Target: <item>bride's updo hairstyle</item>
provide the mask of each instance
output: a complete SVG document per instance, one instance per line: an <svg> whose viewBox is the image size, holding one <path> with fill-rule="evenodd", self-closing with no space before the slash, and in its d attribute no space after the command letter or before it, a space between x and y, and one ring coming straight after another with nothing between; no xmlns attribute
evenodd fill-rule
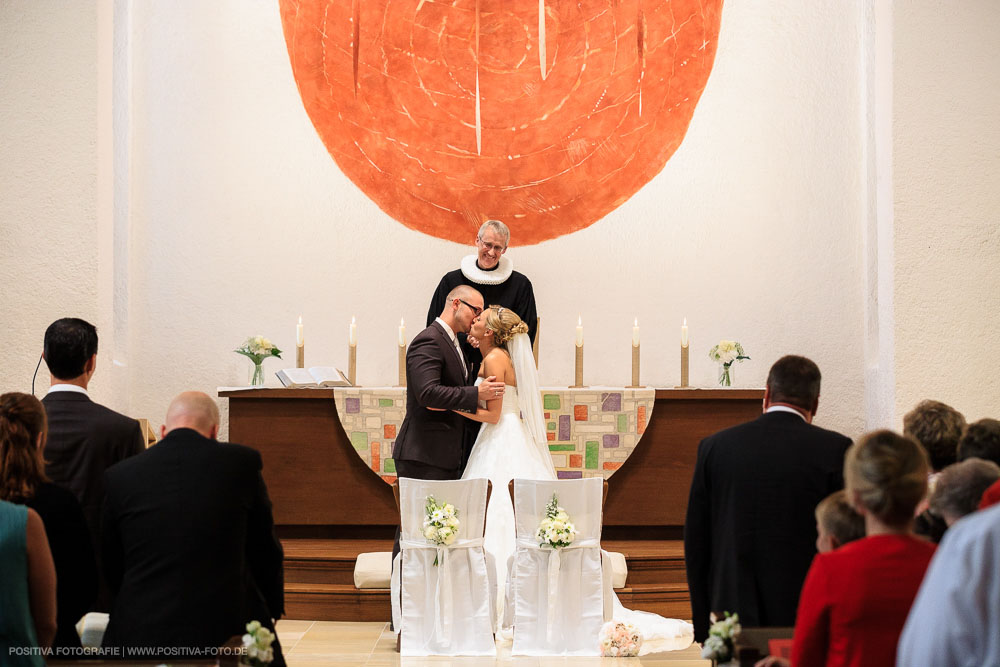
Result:
<svg viewBox="0 0 1000 667"><path fill-rule="evenodd" d="M845 459L844 473L848 496L852 501L856 498L865 509L889 526L903 528L912 521L915 509L924 496L927 488L928 460L925 452L915 441L888 430L879 430L865 435L848 449Z"/></svg>
<svg viewBox="0 0 1000 667"><path fill-rule="evenodd" d="M507 308L492 304L484 313L486 327L492 331L495 345L506 348L506 344L516 335L522 333L528 333L528 327L515 312Z"/></svg>

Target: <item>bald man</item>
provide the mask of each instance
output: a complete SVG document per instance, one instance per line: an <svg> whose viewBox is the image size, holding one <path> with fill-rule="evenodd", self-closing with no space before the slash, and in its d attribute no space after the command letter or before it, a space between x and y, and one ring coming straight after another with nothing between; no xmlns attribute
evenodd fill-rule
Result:
<svg viewBox="0 0 1000 667"><path fill-rule="evenodd" d="M115 598L103 646L124 656L166 659L206 655L235 635L243 635L246 622L256 620L273 630L275 621L283 614L282 549L274 534L271 505L261 473L262 464L259 452L244 446L217 442L220 417L214 400L200 392L184 392L171 401L161 433L162 440L144 452L111 467L105 474L106 493L102 525L102 545L105 573ZM275 666L284 664L279 645L275 642Z"/></svg>

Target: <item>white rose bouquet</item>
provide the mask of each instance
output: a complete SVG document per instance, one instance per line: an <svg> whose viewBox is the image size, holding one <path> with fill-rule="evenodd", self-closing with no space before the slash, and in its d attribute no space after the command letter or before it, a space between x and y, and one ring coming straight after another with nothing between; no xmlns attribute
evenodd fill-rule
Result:
<svg viewBox="0 0 1000 667"><path fill-rule="evenodd" d="M709 350L709 357L722 365L719 376L719 384L722 386L731 386L732 382L730 367L734 362L738 362L751 359L746 354L741 344L737 341L723 340Z"/></svg>
<svg viewBox="0 0 1000 667"><path fill-rule="evenodd" d="M603 625L600 634L600 648L602 657L633 657L638 656L642 641L642 635L631 623L611 621Z"/></svg>
<svg viewBox="0 0 1000 667"><path fill-rule="evenodd" d="M738 614L724 613L725 618L720 620L714 612L709 616L712 623L709 630L709 636L703 644L701 656L704 659L710 659L719 662L726 662L733 658L735 642L741 631Z"/></svg>
<svg viewBox="0 0 1000 667"><path fill-rule="evenodd" d="M281 358L281 350L276 347L270 340L260 335L247 338L235 352L249 358L254 364L253 374L250 382L251 386L263 385L264 378L263 377L262 364L264 360L269 357L274 357Z"/></svg>
<svg viewBox="0 0 1000 667"><path fill-rule="evenodd" d="M426 497L425 504L425 517L423 523L423 535L428 541L438 545L451 545L456 541L460 523L459 518L459 512L451 503L438 503L432 495ZM433 564L439 565L437 556Z"/></svg>
<svg viewBox="0 0 1000 667"><path fill-rule="evenodd" d="M246 624L247 633L242 636L242 644L244 651L241 663L255 667L262 667L272 662L273 658L273 651L271 647L275 637L273 633L267 628L262 626L259 621L254 620Z"/></svg>
<svg viewBox="0 0 1000 667"><path fill-rule="evenodd" d="M574 540L577 532L568 514L558 503L557 495L553 494L552 498L546 506L545 516L540 523L536 532L536 538L541 546L548 545L552 548L557 549L570 545Z"/></svg>

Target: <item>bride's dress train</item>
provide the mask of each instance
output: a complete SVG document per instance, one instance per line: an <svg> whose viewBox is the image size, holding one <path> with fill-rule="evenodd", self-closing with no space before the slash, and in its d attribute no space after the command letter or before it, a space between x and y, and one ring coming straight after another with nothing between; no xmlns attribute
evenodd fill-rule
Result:
<svg viewBox="0 0 1000 667"><path fill-rule="evenodd" d="M503 584L507 575L507 560L515 551L515 529L513 509L508 491L508 483L515 478L548 480L557 478L545 444L537 444L527 423L537 408L518 400L518 388L508 385L504 394L500 418L497 424L482 424L462 478L488 478L492 484L492 495L488 506L484 547L495 559L499 588L498 603L503 603ZM614 595L613 604L613 620L631 622L642 633L643 641L640 654L685 649L693 642L693 630L691 624L645 612L625 609ZM533 363L530 370L523 371L515 365L518 377L528 379L526 373L534 371ZM537 388L529 382L524 384L537 393ZM535 431L539 426L540 413L536 419ZM503 613L498 613L498 619L503 619Z"/></svg>

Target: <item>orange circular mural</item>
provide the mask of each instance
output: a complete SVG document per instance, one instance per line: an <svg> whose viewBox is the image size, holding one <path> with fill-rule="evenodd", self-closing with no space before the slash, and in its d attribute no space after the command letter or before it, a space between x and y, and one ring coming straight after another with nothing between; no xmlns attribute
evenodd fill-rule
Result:
<svg viewBox="0 0 1000 667"><path fill-rule="evenodd" d="M711 71L720 28L721 0L280 0L281 17L293 73L307 112L326 147L342 171L385 212L411 229L466 244L484 219L497 218L508 224L517 245L533 244L585 228L619 206L656 175L680 145Z"/></svg>

